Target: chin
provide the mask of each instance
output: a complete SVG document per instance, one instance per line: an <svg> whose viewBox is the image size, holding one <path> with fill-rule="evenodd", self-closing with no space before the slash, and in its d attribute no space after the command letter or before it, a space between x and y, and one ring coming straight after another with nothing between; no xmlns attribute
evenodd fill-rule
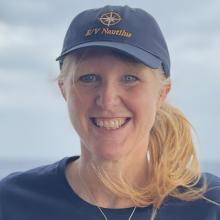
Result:
<svg viewBox="0 0 220 220"><path fill-rule="evenodd" d="M102 148L103 149L97 148L95 149L93 153L95 157L96 158L101 160L112 161L118 161L126 155L126 153L120 149L113 149L113 147L109 147L104 149Z"/></svg>
<svg viewBox="0 0 220 220"><path fill-rule="evenodd" d="M122 143L118 143L116 142L114 143L106 141L105 142L97 143L97 142L93 144L88 146L84 145L81 145L81 151L83 155L87 158L92 158L96 160L103 161L117 161L124 157L129 153L131 149L128 149L128 146Z"/></svg>

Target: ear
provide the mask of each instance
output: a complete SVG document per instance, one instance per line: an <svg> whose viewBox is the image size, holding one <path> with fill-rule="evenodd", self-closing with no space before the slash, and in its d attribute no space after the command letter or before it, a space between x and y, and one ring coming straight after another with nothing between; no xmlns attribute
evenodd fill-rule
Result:
<svg viewBox="0 0 220 220"><path fill-rule="evenodd" d="M160 91L158 100L157 105L157 110L159 110L162 104L165 100L167 96L171 89L171 81L169 80L170 81L163 86L163 87Z"/></svg>
<svg viewBox="0 0 220 220"><path fill-rule="evenodd" d="M58 81L58 85L60 89L62 95L65 100L66 100L66 96L64 84L64 80L60 79Z"/></svg>

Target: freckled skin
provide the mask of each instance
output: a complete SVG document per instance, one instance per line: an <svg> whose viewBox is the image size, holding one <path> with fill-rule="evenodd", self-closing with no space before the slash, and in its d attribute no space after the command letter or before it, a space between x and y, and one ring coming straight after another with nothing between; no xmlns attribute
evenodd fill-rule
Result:
<svg viewBox="0 0 220 220"><path fill-rule="evenodd" d="M145 157L147 149L149 133L154 123L156 112L167 95L168 91L160 95L160 88L158 80L153 74L151 69L141 64L130 64L112 55L105 55L101 57L97 56L89 57L79 64L76 71L72 77L71 73L64 81L60 81L59 84L61 90L67 103L70 119L74 128L80 136L82 156L87 157L93 157L105 160L118 160L122 158L133 159L133 155L140 155L140 158ZM89 117L94 117L98 118L103 117L109 118L124 117L130 117L131 119L124 127L117 130L111 131L104 129L96 128L90 121ZM92 74L91 78L88 74Z"/></svg>

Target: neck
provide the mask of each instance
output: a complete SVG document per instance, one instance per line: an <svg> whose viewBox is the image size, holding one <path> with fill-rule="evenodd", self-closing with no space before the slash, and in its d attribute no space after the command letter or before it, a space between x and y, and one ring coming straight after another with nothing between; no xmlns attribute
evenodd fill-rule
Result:
<svg viewBox="0 0 220 220"><path fill-rule="evenodd" d="M101 182L96 173L101 173L97 169L104 168L106 176L111 180L115 180L116 183L121 177L125 180L128 185L138 187L142 187L146 184L147 178L147 172L146 155L142 158L137 158L133 159L133 163L129 162L125 159L123 159L116 161L99 161L86 158L86 160L82 155L78 160L71 164L67 167L66 172L67 179L70 185L73 189L80 197L88 202L101 207L110 208L124 208L131 207L135 206L133 202L129 199L116 194L111 192L112 191Z"/></svg>

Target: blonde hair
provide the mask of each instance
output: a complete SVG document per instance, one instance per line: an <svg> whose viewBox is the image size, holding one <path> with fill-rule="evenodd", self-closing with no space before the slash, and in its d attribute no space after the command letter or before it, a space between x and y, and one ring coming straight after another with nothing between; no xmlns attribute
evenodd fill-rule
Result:
<svg viewBox="0 0 220 220"><path fill-rule="evenodd" d="M172 105L165 102L158 111L156 115L155 122L150 133L148 151L146 155L146 161L148 165L148 170L146 171L151 176L144 187L140 188L133 186L126 182L125 178L123 173L120 173L119 178L115 179L109 176L104 167L98 167L93 164L94 172L102 183L113 193L118 196L131 199L136 206L141 207L145 207L151 205L154 207L152 217L154 220L157 210L161 205L165 198L169 196L177 198L181 200L190 201L202 198L207 189L207 184L205 180L197 186L201 178L201 174L199 162L196 155L195 146L193 139L193 130L191 125L182 112ZM78 64L81 60L95 52L99 54L100 50L94 49L86 49L64 59L64 64L58 79L64 78L69 72L71 63ZM162 86L170 81L164 76L163 69L161 68L154 71ZM136 63L139 62L129 56L125 56L120 53L104 49L104 53L112 53L117 56L130 62Z"/></svg>

